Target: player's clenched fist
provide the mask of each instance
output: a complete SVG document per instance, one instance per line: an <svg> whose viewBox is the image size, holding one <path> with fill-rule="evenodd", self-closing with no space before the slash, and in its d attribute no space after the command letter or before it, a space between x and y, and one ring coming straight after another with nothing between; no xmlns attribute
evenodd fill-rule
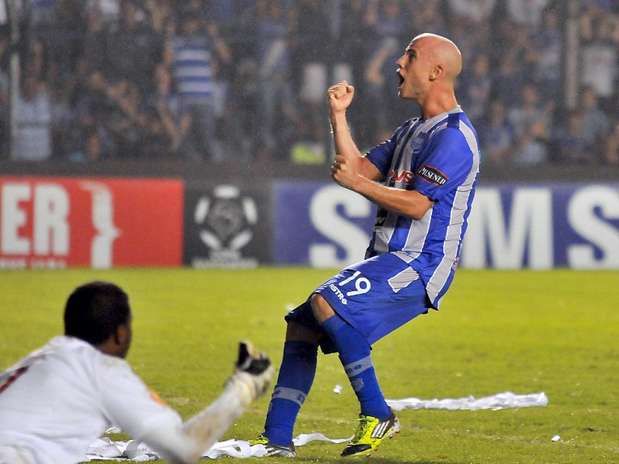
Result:
<svg viewBox="0 0 619 464"><path fill-rule="evenodd" d="M340 112L346 110L351 103L354 96L354 87L346 81L342 81L330 87L327 92L331 112Z"/></svg>
<svg viewBox="0 0 619 464"><path fill-rule="evenodd" d="M359 180L359 176L357 160L337 154L331 166L331 176L336 183L346 188L354 190L355 183Z"/></svg>

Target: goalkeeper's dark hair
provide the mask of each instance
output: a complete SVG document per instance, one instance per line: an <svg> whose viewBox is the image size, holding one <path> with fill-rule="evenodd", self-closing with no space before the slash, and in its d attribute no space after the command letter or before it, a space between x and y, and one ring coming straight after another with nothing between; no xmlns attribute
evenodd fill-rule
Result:
<svg viewBox="0 0 619 464"><path fill-rule="evenodd" d="M77 287L71 294L66 303L64 317L65 335L81 339L95 346L103 342L116 333L118 326L127 324L130 318L130 309L128 295L119 287L112 283L99 281L95 281Z"/></svg>

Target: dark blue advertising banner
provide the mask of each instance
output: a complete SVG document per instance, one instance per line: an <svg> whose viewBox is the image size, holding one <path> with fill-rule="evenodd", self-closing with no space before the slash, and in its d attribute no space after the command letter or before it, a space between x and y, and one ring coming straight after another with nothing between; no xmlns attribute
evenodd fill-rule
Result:
<svg viewBox="0 0 619 464"><path fill-rule="evenodd" d="M485 186L478 189L462 251L461 266L472 268L490 268L513 269L524 268L543 269L557 267L586 269L619 268L619 183L604 184L574 184ZM360 196L333 184L318 182L277 182L274 187L274 256L276 264L289 265L310 265L316 267L339 267L361 260L369 240L375 212L372 204Z"/></svg>
<svg viewBox="0 0 619 464"><path fill-rule="evenodd" d="M310 265L314 267L339 267L362 259L369 240L369 232L373 224L375 210L369 202L359 195L333 184L321 182L276 182L274 186L274 244L275 263L285 265Z"/></svg>

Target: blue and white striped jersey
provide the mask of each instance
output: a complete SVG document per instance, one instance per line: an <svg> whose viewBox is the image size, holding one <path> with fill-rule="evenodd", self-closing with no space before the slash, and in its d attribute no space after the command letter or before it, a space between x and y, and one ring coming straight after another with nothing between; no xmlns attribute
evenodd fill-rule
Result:
<svg viewBox="0 0 619 464"><path fill-rule="evenodd" d="M434 308L438 308L440 300L450 285L459 259L460 250L475 191L479 169L479 152L477 135L468 117L459 107L426 120L414 118L407 121L395 131L391 138L369 151L367 157L384 175L384 185L400 189L416 190L434 201L433 205L419 221L382 209L378 210L376 223L366 257L389 252L393 252L415 269L424 283L429 300Z"/></svg>
<svg viewBox="0 0 619 464"><path fill-rule="evenodd" d="M182 97L191 97L195 99L202 99L207 100L211 98L213 93L214 80L213 71L213 59L210 48L211 46L210 39L205 35L200 36L186 37L183 36L177 37L173 40L173 74L177 84L178 94Z"/></svg>

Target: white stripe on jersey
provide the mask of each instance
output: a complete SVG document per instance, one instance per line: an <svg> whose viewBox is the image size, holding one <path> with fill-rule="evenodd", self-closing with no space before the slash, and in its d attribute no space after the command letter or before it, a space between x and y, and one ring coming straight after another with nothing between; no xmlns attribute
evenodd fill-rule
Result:
<svg viewBox="0 0 619 464"><path fill-rule="evenodd" d="M407 287L413 282L419 279L419 274L412 268L408 267L394 276L387 280L392 289L394 293L398 293L402 289Z"/></svg>
<svg viewBox="0 0 619 464"><path fill-rule="evenodd" d="M443 257L439 265L435 270L426 287L429 298L433 300L438 296L448 279L454 262L457 256L459 246L461 242L460 238L464 222L464 217L467 211L468 200L471 193L473 184L479 169L479 164L480 160L477 142L474 134L470 128L461 120L459 124L459 129L463 134L472 153L473 157L473 161L472 166L465 181L457 189L450 216L450 220L443 245ZM439 302L438 300L435 305L438 306Z"/></svg>
<svg viewBox="0 0 619 464"><path fill-rule="evenodd" d="M413 258L417 258L421 254L427 236L430 229L431 222L433 211L433 207L431 206L420 220L412 221L408 233L403 249L404 251L408 252ZM447 122L446 122L435 129L434 134L447 127Z"/></svg>
<svg viewBox="0 0 619 464"><path fill-rule="evenodd" d="M393 156L390 171L398 172L403 167L406 171L411 167L413 153L413 149L407 149L420 134L423 129L428 129L428 123L436 123L433 119L417 124L421 121L415 119L409 130L402 136L397 146ZM395 233L397 222L400 216L396 213L389 211L382 225L376 229L376 238L374 246L375 253L384 253L388 251L389 243ZM396 182L394 188L406 189L406 182ZM384 185L388 185L387 181Z"/></svg>
<svg viewBox="0 0 619 464"><path fill-rule="evenodd" d="M207 49L186 47L180 46L175 51L176 54L175 59L176 62L191 61L209 62L211 58L211 53Z"/></svg>
<svg viewBox="0 0 619 464"><path fill-rule="evenodd" d="M175 72L176 79L189 78L209 78L209 79L213 77L213 71L211 67L207 66L180 66Z"/></svg>

